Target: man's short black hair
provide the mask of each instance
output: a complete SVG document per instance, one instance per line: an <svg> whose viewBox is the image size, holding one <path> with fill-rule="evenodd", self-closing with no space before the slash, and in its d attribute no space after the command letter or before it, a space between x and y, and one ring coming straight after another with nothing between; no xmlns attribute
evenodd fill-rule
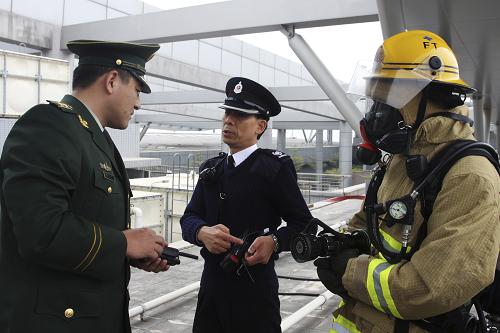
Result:
<svg viewBox="0 0 500 333"><path fill-rule="evenodd" d="M73 75L72 90L80 89L84 89L89 87L93 83L100 77L113 69L117 71L122 82L128 83L132 75L128 71L121 69L113 68L105 66L93 65L83 65L79 66L74 70Z"/></svg>

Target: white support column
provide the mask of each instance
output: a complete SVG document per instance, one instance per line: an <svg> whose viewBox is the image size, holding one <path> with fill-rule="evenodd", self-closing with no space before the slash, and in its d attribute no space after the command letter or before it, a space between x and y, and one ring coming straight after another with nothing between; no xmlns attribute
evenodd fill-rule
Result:
<svg viewBox="0 0 500 333"><path fill-rule="evenodd" d="M484 123L483 102L484 102L482 96L473 96L473 106L474 126L475 136L478 141L484 141L485 136L484 135Z"/></svg>
<svg viewBox="0 0 500 333"><path fill-rule="evenodd" d="M384 39L386 39L395 34L406 30L406 22L404 21L403 10L401 1L383 0L377 0L377 6L378 10L379 18Z"/></svg>
<svg viewBox="0 0 500 333"><path fill-rule="evenodd" d="M490 143L490 131L491 125L490 127L491 119L491 104L489 101L485 101L483 104L484 125L484 142L489 143Z"/></svg>
<svg viewBox="0 0 500 333"><path fill-rule="evenodd" d="M500 121L497 121L496 126L496 147L497 151L500 151Z"/></svg>
<svg viewBox="0 0 500 333"><path fill-rule="evenodd" d="M278 129L277 144L277 150L284 152L285 152L286 148L286 129Z"/></svg>
<svg viewBox="0 0 500 333"><path fill-rule="evenodd" d="M340 124L339 147L339 173L343 175L352 175L352 130L350 126L345 121L341 121ZM352 179L347 177L344 181L344 186L350 186L352 183Z"/></svg>
<svg viewBox="0 0 500 333"><path fill-rule="evenodd" d="M320 174L323 173L323 130L319 129L316 132L316 143L315 147L316 165L316 173Z"/></svg>
<svg viewBox="0 0 500 333"><path fill-rule="evenodd" d="M333 130L328 130L327 133L327 144L329 145L333 145Z"/></svg>

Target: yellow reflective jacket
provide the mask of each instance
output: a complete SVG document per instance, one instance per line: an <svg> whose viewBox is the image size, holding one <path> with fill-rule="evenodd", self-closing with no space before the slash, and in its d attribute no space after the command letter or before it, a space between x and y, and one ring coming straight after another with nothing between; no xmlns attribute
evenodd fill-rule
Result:
<svg viewBox="0 0 500 333"><path fill-rule="evenodd" d="M442 187L435 201L433 212L427 223L427 236L411 259L392 265L379 256L362 255L350 260L342 280L345 288L353 299L347 302L334 313L334 327L331 332L393 332L395 317L413 320L435 316L452 310L467 302L482 289L492 283L500 249L500 180L497 172L486 158L479 156L467 156L458 161L445 176ZM424 121L418 130L411 148L411 154L423 154L429 159L449 142L458 139L474 140L471 127L444 117L433 117ZM415 185L406 173L404 156L395 155L391 161L377 195L379 203L409 194ZM391 228L381 224L380 230L386 246L400 250L401 225L396 225ZM414 245L417 232L423 221L420 211L420 202L417 203L410 245ZM354 228L364 227L365 222L364 212L360 211L351 219L350 226ZM351 325L351 329L334 329L340 321ZM463 106L451 110L457 113L468 115L468 109ZM443 111L432 105L428 105L428 113ZM414 325L410 325L410 332L425 332Z"/></svg>

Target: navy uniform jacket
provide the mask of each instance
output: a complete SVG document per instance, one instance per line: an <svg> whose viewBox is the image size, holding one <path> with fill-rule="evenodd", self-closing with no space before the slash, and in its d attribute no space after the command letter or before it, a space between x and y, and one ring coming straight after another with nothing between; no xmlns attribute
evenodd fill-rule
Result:
<svg viewBox="0 0 500 333"><path fill-rule="evenodd" d="M108 333L129 332L127 284L130 274L126 258L126 239L122 232L129 224L129 183L121 157L113 144L108 141L85 106L73 96L66 95L61 102L38 105L29 110L16 122L5 143L0 163L1 201L0 244L0 332L17 333L91 332Z"/></svg>
<svg viewBox="0 0 500 333"><path fill-rule="evenodd" d="M241 237L244 232L262 231L267 228L277 236L281 251L288 251L290 246L290 238L294 233L302 231L311 218L309 210L298 187L294 165L290 157L280 152L264 149L257 149L237 167L229 170L227 166L227 159L225 154L207 161L201 166L200 170L217 165L216 181L210 183L199 179L192 197L181 220L182 233L185 240L201 246L196 239L196 233L202 225L212 226L220 223L226 225L234 236ZM208 280L216 279L217 275L224 274L219 267L219 263L225 255L213 255L203 248L201 252L205 260L204 274L202 278L202 288ZM263 280L275 285L277 294L277 284L272 257L267 265L259 264L249 268L252 274L256 274L256 280ZM287 222L287 226L278 229L283 219ZM221 191L225 199L221 200Z"/></svg>

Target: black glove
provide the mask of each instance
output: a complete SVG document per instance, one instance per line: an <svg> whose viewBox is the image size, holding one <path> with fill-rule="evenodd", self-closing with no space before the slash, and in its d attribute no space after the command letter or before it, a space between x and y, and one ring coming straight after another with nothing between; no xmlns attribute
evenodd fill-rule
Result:
<svg viewBox="0 0 500 333"><path fill-rule="evenodd" d="M355 249L347 249L329 257L319 258L314 261L314 265L317 266L317 272L318 276L327 289L343 298L348 298L348 294L342 283L342 276L343 276L347 266L348 260L359 255L359 250Z"/></svg>

